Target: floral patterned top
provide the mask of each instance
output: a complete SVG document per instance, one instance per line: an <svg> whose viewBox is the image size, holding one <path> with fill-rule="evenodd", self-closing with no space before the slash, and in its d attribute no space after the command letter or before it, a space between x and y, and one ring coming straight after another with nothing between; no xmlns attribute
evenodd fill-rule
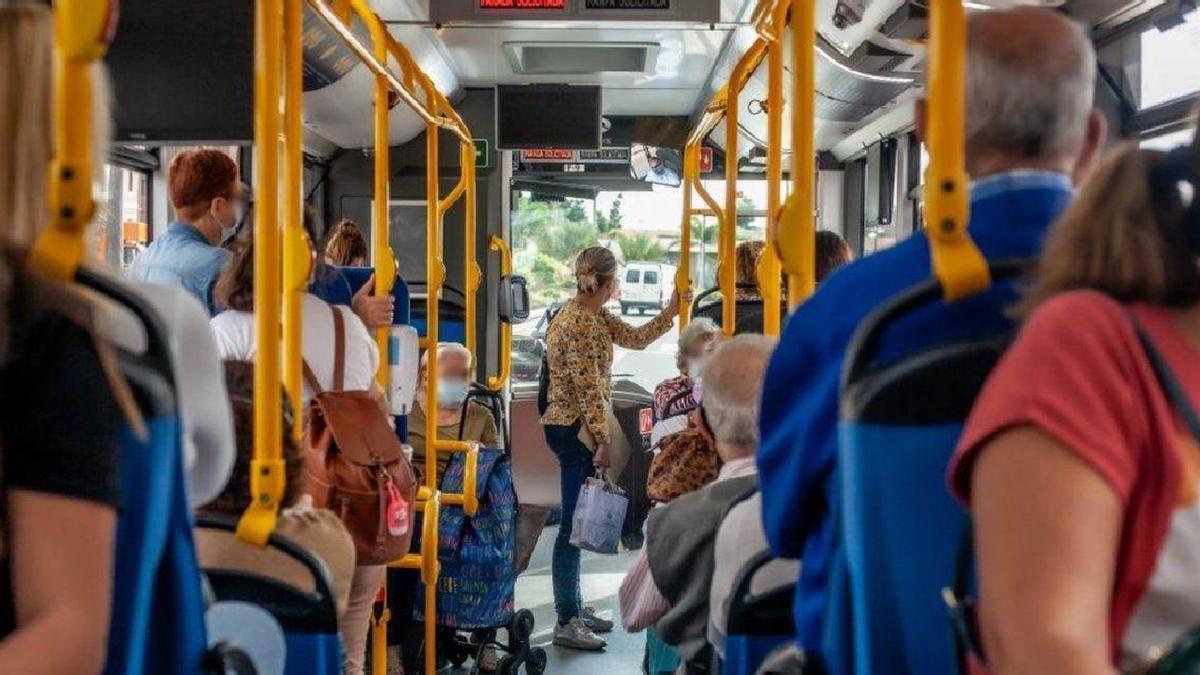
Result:
<svg viewBox="0 0 1200 675"><path fill-rule="evenodd" d="M582 419L598 442L608 442L607 413L611 406L611 370L614 344L629 349L641 350L670 330L675 316L662 313L643 326L635 327L623 322L604 309L594 312L573 299L566 303L550 325L547 335L548 362L550 369L548 396L549 405L541 420L543 424L569 426Z"/></svg>

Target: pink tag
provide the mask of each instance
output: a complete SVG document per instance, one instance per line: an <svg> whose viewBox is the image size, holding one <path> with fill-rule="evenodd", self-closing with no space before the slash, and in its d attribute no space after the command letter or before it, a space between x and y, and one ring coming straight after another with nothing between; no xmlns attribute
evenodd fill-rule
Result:
<svg viewBox="0 0 1200 675"><path fill-rule="evenodd" d="M388 531L393 536L402 536L408 533L409 527L408 505L393 482L389 481L387 487L388 491L386 509L386 516Z"/></svg>

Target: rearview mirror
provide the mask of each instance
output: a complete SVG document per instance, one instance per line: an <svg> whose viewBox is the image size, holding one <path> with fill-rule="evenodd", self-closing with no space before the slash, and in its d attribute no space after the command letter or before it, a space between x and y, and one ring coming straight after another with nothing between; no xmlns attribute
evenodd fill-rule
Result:
<svg viewBox="0 0 1200 675"><path fill-rule="evenodd" d="M515 324L524 322L529 316L529 295L526 280L522 275L503 275L500 280L498 303L500 320L506 323Z"/></svg>
<svg viewBox="0 0 1200 675"><path fill-rule="evenodd" d="M679 150L635 143L631 146L630 159L630 171L633 178L640 181L672 187L679 187L682 183L682 156Z"/></svg>

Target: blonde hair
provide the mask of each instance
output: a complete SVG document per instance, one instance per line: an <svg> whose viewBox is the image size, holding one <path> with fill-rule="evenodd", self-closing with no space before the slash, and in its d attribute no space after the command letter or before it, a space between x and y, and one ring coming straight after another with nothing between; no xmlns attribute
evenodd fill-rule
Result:
<svg viewBox="0 0 1200 675"><path fill-rule="evenodd" d="M617 274L617 262L613 253L608 249L598 246L593 246L582 251L577 257L575 263L575 274L577 281L577 290L582 293L593 294L608 284Z"/></svg>
<svg viewBox="0 0 1200 675"><path fill-rule="evenodd" d="M1030 292L1015 313L1026 317L1044 302L1063 292L1086 289L1099 291L1121 302L1144 302L1173 307L1190 307L1200 300L1200 269L1183 218L1186 209L1176 180L1165 180L1157 174L1167 170L1165 152L1140 149L1130 142L1120 146L1102 162L1048 236ZM1194 146L1191 152L1200 154L1200 148Z"/></svg>
<svg viewBox="0 0 1200 675"><path fill-rule="evenodd" d="M474 365L473 354L463 344L455 342L439 342L437 347L438 353L438 358L442 358L447 354L456 354L462 357L465 361L469 371ZM427 350L421 355L419 370L423 371L427 369L431 351Z"/></svg>

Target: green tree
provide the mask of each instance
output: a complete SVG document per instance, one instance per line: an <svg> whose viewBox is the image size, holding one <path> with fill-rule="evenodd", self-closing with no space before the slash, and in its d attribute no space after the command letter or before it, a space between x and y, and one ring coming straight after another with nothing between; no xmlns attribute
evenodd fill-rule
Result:
<svg viewBox="0 0 1200 675"><path fill-rule="evenodd" d="M613 202L606 217L603 219L603 227L599 228L602 233L613 231L617 231L621 229L623 216L621 209L622 201L622 195L619 193ZM596 222L600 227L600 219Z"/></svg>
<svg viewBox="0 0 1200 675"><path fill-rule="evenodd" d="M752 199L745 197L739 197L737 203L738 212L737 223L737 228L742 229L749 228L751 223L755 220L755 216L745 215L756 209L756 204Z"/></svg>
<svg viewBox="0 0 1200 675"><path fill-rule="evenodd" d="M696 276L700 284L704 283L707 252L707 246L716 243L718 231L715 221L710 223L705 217L693 216L690 221L691 239L700 244L700 249L698 265Z"/></svg>
<svg viewBox="0 0 1200 675"><path fill-rule="evenodd" d="M577 222L587 222L587 216L583 200L573 199L568 199L566 209L565 216L568 221Z"/></svg>
<svg viewBox="0 0 1200 675"><path fill-rule="evenodd" d="M644 232L635 234L625 234L619 238L619 244L626 261L642 260L647 261L657 261L666 258L666 250L656 241Z"/></svg>

